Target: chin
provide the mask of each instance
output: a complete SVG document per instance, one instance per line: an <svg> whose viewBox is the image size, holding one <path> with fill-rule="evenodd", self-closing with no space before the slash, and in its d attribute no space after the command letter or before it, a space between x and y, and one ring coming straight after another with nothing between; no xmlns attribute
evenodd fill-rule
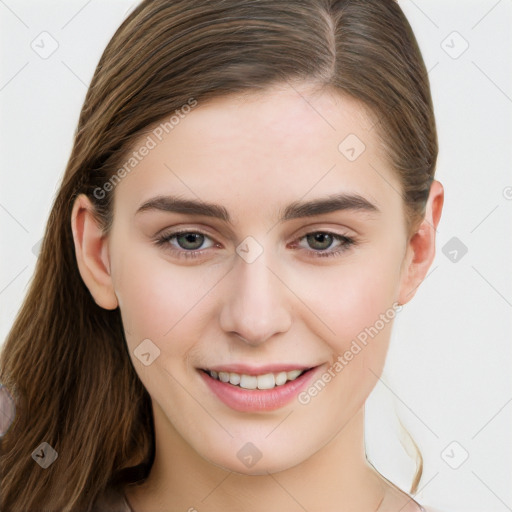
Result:
<svg viewBox="0 0 512 512"><path fill-rule="evenodd" d="M295 450L286 450L282 451L270 446L268 446L260 451L252 443L248 442L234 448L228 446L222 453L210 453L203 456L208 462L227 471L233 472L241 475L254 476L266 475L281 472L296 466L308 458L308 453L300 454Z"/></svg>

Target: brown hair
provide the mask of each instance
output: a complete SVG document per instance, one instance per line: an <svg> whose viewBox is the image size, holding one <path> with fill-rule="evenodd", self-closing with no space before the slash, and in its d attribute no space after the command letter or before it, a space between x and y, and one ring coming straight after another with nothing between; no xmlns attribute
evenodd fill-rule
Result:
<svg viewBox="0 0 512 512"><path fill-rule="evenodd" d="M119 309L106 311L96 304L82 280L76 262L70 220L73 201L79 193L86 193L95 206L98 220L107 232L111 223L112 192L99 199L97 191L115 174L129 148L153 125L194 99L200 104L222 95L259 90L287 81L306 81L334 88L361 101L375 117L377 131L402 184L403 199L411 227L423 214L437 159L437 137L427 72L410 25L394 0L144 0L123 22L103 52L86 96L65 174L50 214L38 261L29 291L3 347L0 362L0 379L13 395L18 409L15 421L1 440L0 468L2 481L0 508L6 512L90 510L95 498L107 487L138 480L148 473L155 452L150 398L134 370L128 353ZM32 460L31 453L44 441L58 452L57 460L44 471Z"/></svg>

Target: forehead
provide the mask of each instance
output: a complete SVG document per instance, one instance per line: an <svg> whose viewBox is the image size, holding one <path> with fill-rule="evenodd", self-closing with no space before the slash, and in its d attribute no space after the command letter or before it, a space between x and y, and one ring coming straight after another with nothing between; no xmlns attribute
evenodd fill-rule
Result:
<svg viewBox="0 0 512 512"><path fill-rule="evenodd" d="M390 202L401 207L400 184L389 164L376 131L374 118L358 101L333 91L286 85L262 91L221 97L204 103L200 102L171 127L163 125L149 127L132 150L137 151L144 145L151 147L116 188L115 198L122 197L125 205L135 212L138 205L152 196L168 193L223 204L229 209L230 202L235 209L242 206L246 213L261 214L265 211L270 215L283 205L304 197L312 198L340 192L355 193L366 197L382 209Z"/></svg>

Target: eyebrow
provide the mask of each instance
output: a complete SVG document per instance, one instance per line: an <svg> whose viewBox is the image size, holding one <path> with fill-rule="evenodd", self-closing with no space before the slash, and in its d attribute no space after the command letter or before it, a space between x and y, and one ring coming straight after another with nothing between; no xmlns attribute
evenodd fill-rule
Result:
<svg viewBox="0 0 512 512"><path fill-rule="evenodd" d="M380 213L379 208L361 195L342 193L308 201L295 201L280 210L279 222L289 220L316 216L344 210L355 211L361 211L369 213ZM146 201L137 209L136 214L149 211L161 211L185 214L205 216L219 219L227 223L231 223L231 217L226 208L220 205L197 200L185 199L175 196L155 196Z"/></svg>

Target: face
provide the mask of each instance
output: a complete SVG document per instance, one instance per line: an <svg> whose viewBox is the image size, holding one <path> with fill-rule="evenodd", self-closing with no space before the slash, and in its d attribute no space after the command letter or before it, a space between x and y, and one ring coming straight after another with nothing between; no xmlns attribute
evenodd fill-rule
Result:
<svg viewBox="0 0 512 512"><path fill-rule="evenodd" d="M408 258L408 241L400 185L384 154L370 117L358 102L333 92L283 86L263 92L217 99L194 107L160 142L152 130L140 139L143 146L149 133L156 145L115 188L113 225L108 240L110 272L123 319L129 351L137 373L152 398L157 436L178 439L210 463L245 474L279 471L296 465L314 455L359 412L381 372ZM249 462L261 453L264 465Z"/></svg>

